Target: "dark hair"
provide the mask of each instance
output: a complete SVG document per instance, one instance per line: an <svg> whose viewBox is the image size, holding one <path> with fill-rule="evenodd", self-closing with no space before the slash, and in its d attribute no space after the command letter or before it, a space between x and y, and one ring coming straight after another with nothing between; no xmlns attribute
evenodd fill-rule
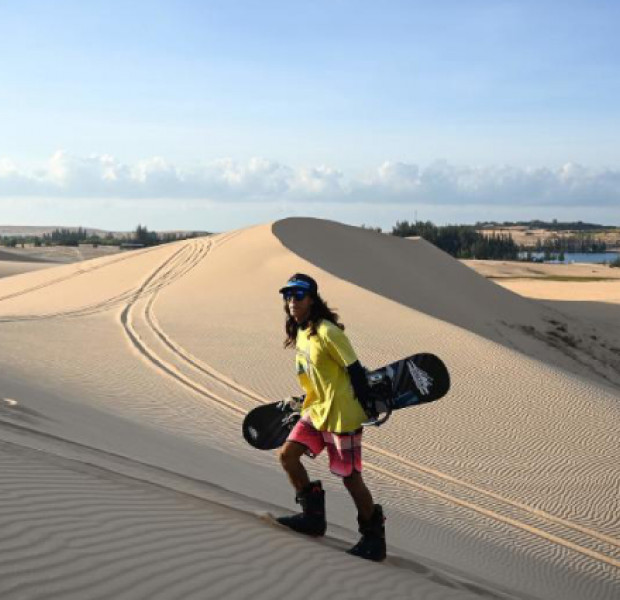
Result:
<svg viewBox="0 0 620 600"><path fill-rule="evenodd" d="M312 296L314 301L311 307L308 319L308 325L310 328L310 336L317 335L317 328L321 320L326 319L344 331L345 326L338 321L339 315L328 307L325 301L318 294ZM285 326L286 338L284 342L284 348L295 347L299 325L291 315L287 301L284 301L284 308L287 318Z"/></svg>

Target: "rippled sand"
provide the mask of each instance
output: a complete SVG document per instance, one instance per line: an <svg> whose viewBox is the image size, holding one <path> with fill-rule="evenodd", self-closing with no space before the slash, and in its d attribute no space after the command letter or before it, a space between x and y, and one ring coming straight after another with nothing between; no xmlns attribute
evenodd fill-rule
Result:
<svg viewBox="0 0 620 600"><path fill-rule="evenodd" d="M583 324L556 305L528 300L485 279L423 241L402 240L321 220L291 219L276 223L1 279L0 284L0 543L0 598L282 598L290 596L364 598L613 598L618 588L619 391L611 335L603 322ZM308 465L312 475L322 479L327 491L328 537L318 542L272 527L261 515L294 510L293 495L273 453L253 451L240 436L240 423L248 408L296 392L292 352L283 350L283 309L276 289L297 270L314 275L327 302L336 307L362 362L370 368L414 352L431 351L445 359L454 380L450 394L439 402L398 412L385 426L365 432L366 481L387 514L389 560L380 565L364 563L342 552L356 537L355 510L341 483L328 473L323 456ZM597 336L600 350L584 343L587 335Z"/></svg>

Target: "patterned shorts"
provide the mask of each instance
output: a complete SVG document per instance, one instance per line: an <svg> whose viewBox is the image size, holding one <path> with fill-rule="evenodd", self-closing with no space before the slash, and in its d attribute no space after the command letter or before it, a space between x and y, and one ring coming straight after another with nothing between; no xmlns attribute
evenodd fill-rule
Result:
<svg viewBox="0 0 620 600"><path fill-rule="evenodd" d="M349 477L355 471L362 473L362 455L361 450L362 428L350 433L335 433L317 430L308 417L304 417L297 422L286 440L302 444L307 448L306 454L312 458L316 457L327 447L330 471L336 475L342 477Z"/></svg>

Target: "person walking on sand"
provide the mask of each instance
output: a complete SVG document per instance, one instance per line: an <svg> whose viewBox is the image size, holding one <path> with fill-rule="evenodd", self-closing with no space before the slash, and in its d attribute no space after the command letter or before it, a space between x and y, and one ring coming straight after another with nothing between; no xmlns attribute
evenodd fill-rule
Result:
<svg viewBox="0 0 620 600"><path fill-rule="evenodd" d="M278 522L298 532L314 536L323 536L326 530L325 494L320 481L311 481L300 459L305 454L314 459L327 447L330 471L341 479L355 503L361 539L348 553L377 562L386 558L384 517L381 505L375 503L362 477L362 463L361 448L363 423L373 416L365 371L356 356L337 314L331 310L319 295L316 281L306 274L294 274L279 291L284 298L284 309L287 316L285 347L295 347L297 376L306 395L301 410L302 416L290 433L279 453L280 462L296 491L296 502L302 506L302 512L292 516L278 517Z"/></svg>

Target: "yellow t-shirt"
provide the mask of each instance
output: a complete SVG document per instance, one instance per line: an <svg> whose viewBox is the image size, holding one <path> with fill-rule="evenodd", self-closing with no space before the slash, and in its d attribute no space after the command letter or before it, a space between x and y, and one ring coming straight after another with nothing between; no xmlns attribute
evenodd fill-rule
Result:
<svg viewBox="0 0 620 600"><path fill-rule="evenodd" d="M361 406L355 397L348 372L346 368L358 360L354 351L344 332L336 325L326 320L322 320L317 327L317 336L310 336L310 327L298 330L296 342L296 368L300 383L306 393L306 397L302 409L302 414L310 416L315 429L337 433L352 432L359 428L367 418Z"/></svg>

